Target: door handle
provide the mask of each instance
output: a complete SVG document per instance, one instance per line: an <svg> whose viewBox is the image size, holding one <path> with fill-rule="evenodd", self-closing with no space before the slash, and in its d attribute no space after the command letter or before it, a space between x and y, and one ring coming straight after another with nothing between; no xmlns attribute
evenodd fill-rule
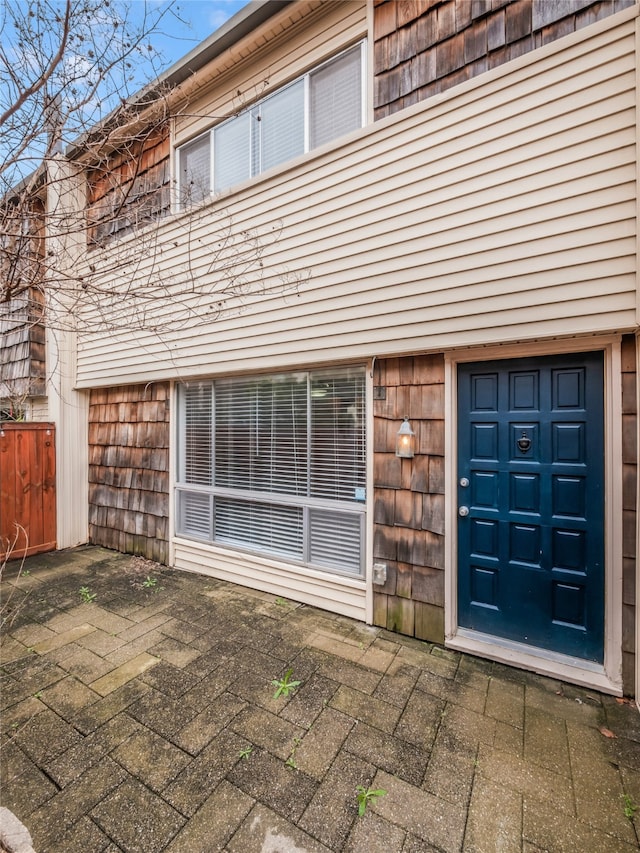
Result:
<svg viewBox="0 0 640 853"><path fill-rule="evenodd" d="M469 514L469 508L466 506L460 506L458 512L460 517L467 517Z"/></svg>

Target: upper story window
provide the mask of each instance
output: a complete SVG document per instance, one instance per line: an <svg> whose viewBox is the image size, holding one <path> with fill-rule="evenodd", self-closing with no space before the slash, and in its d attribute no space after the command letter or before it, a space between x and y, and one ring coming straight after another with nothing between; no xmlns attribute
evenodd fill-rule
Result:
<svg viewBox="0 0 640 853"><path fill-rule="evenodd" d="M261 100L234 117L217 125L208 132L179 148L178 159L180 199L182 204L196 203L208 197L211 192L220 192L360 127L364 124L363 63L364 43L360 43Z"/></svg>

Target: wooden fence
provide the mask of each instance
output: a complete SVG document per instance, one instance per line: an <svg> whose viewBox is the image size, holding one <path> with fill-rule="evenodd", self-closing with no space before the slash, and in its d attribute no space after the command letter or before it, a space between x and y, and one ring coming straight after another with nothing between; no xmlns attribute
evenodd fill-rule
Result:
<svg viewBox="0 0 640 853"><path fill-rule="evenodd" d="M10 550L10 558L21 557L56 549L56 491L55 468L55 426L51 423L10 423L0 423L0 559L4 558Z"/></svg>

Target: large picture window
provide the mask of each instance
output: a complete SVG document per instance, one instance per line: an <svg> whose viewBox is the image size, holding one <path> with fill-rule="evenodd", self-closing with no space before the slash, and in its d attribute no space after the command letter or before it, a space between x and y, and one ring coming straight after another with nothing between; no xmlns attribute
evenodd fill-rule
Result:
<svg viewBox="0 0 640 853"><path fill-rule="evenodd" d="M188 383L179 386L179 457L177 491L177 534L193 538L238 547L324 569L357 576L363 575L366 468L365 403L365 369L350 368Z"/></svg>
<svg viewBox="0 0 640 853"><path fill-rule="evenodd" d="M180 198L183 205L201 201L213 192L220 192L362 126L363 122L363 78L362 69L364 45L361 43L309 72L299 79L269 95L238 115L223 122L178 150Z"/></svg>

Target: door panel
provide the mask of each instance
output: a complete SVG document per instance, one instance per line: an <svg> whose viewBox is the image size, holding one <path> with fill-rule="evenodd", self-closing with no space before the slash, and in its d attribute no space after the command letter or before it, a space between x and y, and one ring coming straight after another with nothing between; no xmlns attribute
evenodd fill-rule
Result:
<svg viewBox="0 0 640 853"><path fill-rule="evenodd" d="M458 371L458 505L463 508L458 521L458 624L487 634L602 663L604 640L604 536L603 353L584 353L460 365Z"/></svg>

